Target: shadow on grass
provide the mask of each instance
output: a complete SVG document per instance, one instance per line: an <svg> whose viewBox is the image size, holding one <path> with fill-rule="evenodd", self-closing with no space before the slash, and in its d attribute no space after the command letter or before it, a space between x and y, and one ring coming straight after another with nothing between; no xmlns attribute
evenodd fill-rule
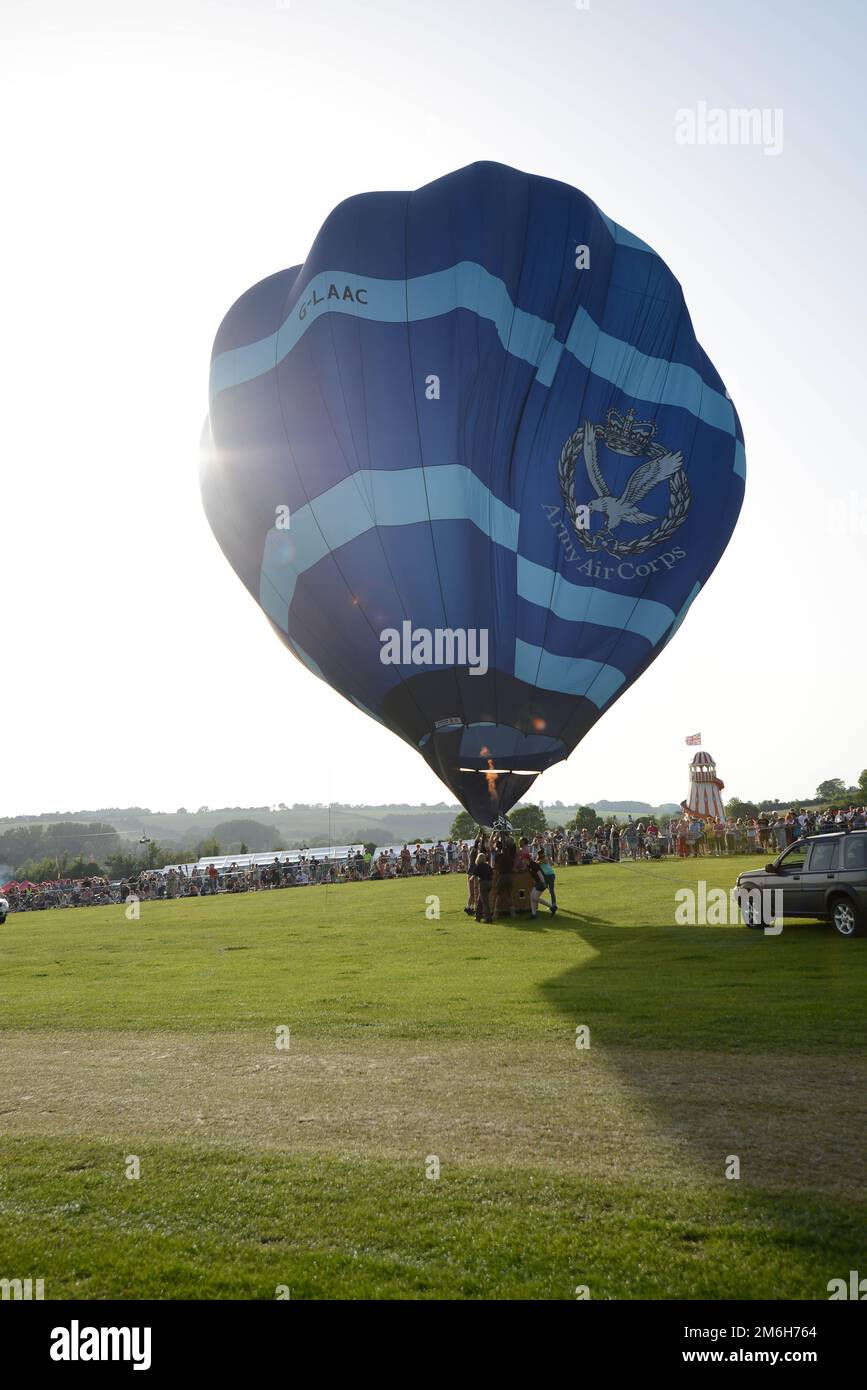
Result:
<svg viewBox="0 0 867 1390"><path fill-rule="evenodd" d="M738 1154L772 1187L788 1181L794 1189L841 1187L851 1192L863 1189L867 1176L862 1137L867 1120L862 1059L867 1041L867 1011L864 1006L867 941L846 942L818 923L791 923L776 938L741 927L651 927L629 931L585 918L579 936L592 949L587 959L539 985L549 1006L569 1020L569 1029L584 1023L614 1084L631 1094L632 1105L689 1166L720 1176L727 1154Z"/></svg>
<svg viewBox="0 0 867 1390"><path fill-rule="evenodd" d="M553 915L548 911L540 911L534 919L525 914L514 919L503 917L494 919L497 925L520 931L543 933L553 931L567 931L577 935L588 928L603 927L612 927L611 920L584 913L580 913L558 906L557 912Z"/></svg>
<svg viewBox="0 0 867 1390"><path fill-rule="evenodd" d="M867 1045L867 1011L864 1007L864 966L867 941L843 941L821 924L788 924L776 938L741 927L656 926L627 930L594 916L563 911L541 924L541 929L574 931L591 950L586 959L540 985L541 994L556 1009L570 1016L596 1014L599 1041L608 1046L644 1046L762 1053L775 1050L789 1052L862 1053Z"/></svg>

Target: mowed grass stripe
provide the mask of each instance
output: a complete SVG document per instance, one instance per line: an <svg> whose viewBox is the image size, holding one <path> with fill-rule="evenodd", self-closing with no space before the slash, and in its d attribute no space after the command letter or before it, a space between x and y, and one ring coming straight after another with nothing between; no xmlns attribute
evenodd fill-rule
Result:
<svg viewBox="0 0 867 1390"><path fill-rule="evenodd" d="M508 1169L474 1172L444 1163L439 1180L427 1180L423 1164L248 1155L161 1146L144 1155L140 1180L124 1177L124 1156L115 1145L56 1140L0 1143L0 1262L5 1270L46 1279L46 1298L274 1298L279 1285L288 1286L292 1298L353 1298L572 1299L577 1285L587 1285L592 1298L671 1298L827 1299L827 1281L859 1266L867 1209L862 1201L842 1203L790 1194L749 1192L735 1182L713 1190L660 1193L625 1183L599 1185L567 1175Z"/></svg>
<svg viewBox="0 0 867 1390"><path fill-rule="evenodd" d="M728 890L745 859L603 865L559 872L559 915L478 925L461 912L466 887L459 876L278 891L141 905L141 920L128 921L120 907L12 915L0 932L0 1028L218 1032L284 1024L309 1036L349 1039L361 1036L410 1040L557 1039L580 1023L589 1024L593 1041L610 1048L863 1054L867 1040L867 1011L863 1006L867 940L843 942L821 925L788 926L778 938L737 927L674 926L675 890L699 879ZM439 919L425 916L431 894L439 897Z"/></svg>
<svg viewBox="0 0 867 1390"><path fill-rule="evenodd" d="M723 1183L727 1154L739 1155L743 1188L799 1188L808 1176L811 1190L863 1195L867 1173L862 1142L867 1128L867 1059L849 1059L844 1069L835 1058L593 1048L577 1052L569 1038L541 1043L491 1041L410 1043L362 1037L351 1044L295 1036L288 1051L277 1050L265 1031L233 1035L89 1033L41 1034L5 1033L0 1054L0 1131L10 1136L88 1136L113 1139L126 1152L177 1139L244 1150L419 1162L430 1152L455 1165L547 1169L598 1181L627 1181L660 1187Z"/></svg>

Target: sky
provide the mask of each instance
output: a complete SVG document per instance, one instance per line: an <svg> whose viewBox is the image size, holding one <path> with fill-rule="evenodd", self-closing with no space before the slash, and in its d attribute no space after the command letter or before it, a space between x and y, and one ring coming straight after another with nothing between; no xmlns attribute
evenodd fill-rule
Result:
<svg viewBox="0 0 867 1390"><path fill-rule="evenodd" d="M0 605L5 653L0 672L0 816L138 804L156 810L303 802L437 802L453 798L415 752L324 686L287 652L216 546L199 503L198 454L213 337L226 310L250 284L303 259L324 217L343 198L363 190L413 188L480 158L573 183L661 254L683 285L696 332L729 389L745 430L748 487L741 519L724 557L673 641L570 756L534 783L531 801L678 800L688 792L686 736L700 731L730 795L798 797L832 775L852 784L867 763L864 614L867 495L860 430L867 286L863 245L866 7L854 1L742 0L697 5L691 0L439 0L368 0L1 0L0 107L4 139L0 455ZM765 110L765 137L750 143L683 143L681 111L713 108ZM309 735L314 715L335 729L328 748Z"/></svg>

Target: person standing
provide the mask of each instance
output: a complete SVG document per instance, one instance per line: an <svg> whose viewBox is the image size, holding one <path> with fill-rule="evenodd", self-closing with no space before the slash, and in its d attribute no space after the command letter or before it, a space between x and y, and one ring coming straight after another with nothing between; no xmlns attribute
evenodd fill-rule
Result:
<svg viewBox="0 0 867 1390"><path fill-rule="evenodd" d="M467 902L464 910L467 915L471 916L475 915L478 896L478 880L475 874L475 870L477 858L482 849L482 842L481 837L477 837L470 849L467 870Z"/></svg>
<svg viewBox="0 0 867 1390"><path fill-rule="evenodd" d="M484 913L485 923L492 924L491 899L493 873L485 852L480 850L476 856L473 872L477 887L475 910L475 921L480 922Z"/></svg>
<svg viewBox="0 0 867 1390"><path fill-rule="evenodd" d="M609 854L612 861L616 863L619 859L619 830L616 820L612 820L608 833Z"/></svg>
<svg viewBox="0 0 867 1390"><path fill-rule="evenodd" d="M625 829L625 839L628 853L630 858L636 860L637 854L638 828L629 814L627 825Z"/></svg>
<svg viewBox="0 0 867 1390"><path fill-rule="evenodd" d="M689 830L689 820L685 814L677 823L677 847L678 857L683 858L688 857Z"/></svg>
<svg viewBox="0 0 867 1390"><path fill-rule="evenodd" d="M703 833L704 827L703 822L700 818L696 817L690 822L689 829L689 833L692 849L693 857L699 857L700 852L703 840Z"/></svg>
<svg viewBox="0 0 867 1390"><path fill-rule="evenodd" d="M522 837L516 852L513 870L516 874L528 870L531 854L527 837Z"/></svg>
<svg viewBox="0 0 867 1390"><path fill-rule="evenodd" d="M557 906L555 888L556 873L554 868L547 853L543 851L540 857L539 864L539 868L544 878L549 896L551 916L555 915L557 911Z"/></svg>
<svg viewBox="0 0 867 1390"><path fill-rule="evenodd" d="M530 906L531 918L536 919L538 904L540 899L547 889L547 881L542 871L540 862L531 857L528 863L528 870L531 879ZM548 902L549 911L553 912L552 906Z"/></svg>
<svg viewBox="0 0 867 1390"><path fill-rule="evenodd" d="M516 917L512 896L512 884L513 868L516 848L513 840L506 832L500 831L492 838L493 856L493 867L495 876L494 887L494 908L498 913L508 909L511 916Z"/></svg>

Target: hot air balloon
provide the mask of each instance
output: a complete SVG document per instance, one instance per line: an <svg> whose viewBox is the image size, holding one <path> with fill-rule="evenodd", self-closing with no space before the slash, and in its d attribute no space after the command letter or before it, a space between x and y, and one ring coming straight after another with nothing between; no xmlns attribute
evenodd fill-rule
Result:
<svg viewBox="0 0 867 1390"><path fill-rule="evenodd" d="M223 320L214 343L201 472L205 512L223 552L288 648L318 677L416 748L474 819L488 826L528 791L538 773L564 759L669 641L719 560L736 523L744 492L745 458L739 418L719 376L696 339L679 284L660 257L573 187L492 163L476 163L411 192L367 192L340 203L325 221L304 264L280 271L244 292ZM311 707L307 721L312 737L330 738Z"/></svg>

